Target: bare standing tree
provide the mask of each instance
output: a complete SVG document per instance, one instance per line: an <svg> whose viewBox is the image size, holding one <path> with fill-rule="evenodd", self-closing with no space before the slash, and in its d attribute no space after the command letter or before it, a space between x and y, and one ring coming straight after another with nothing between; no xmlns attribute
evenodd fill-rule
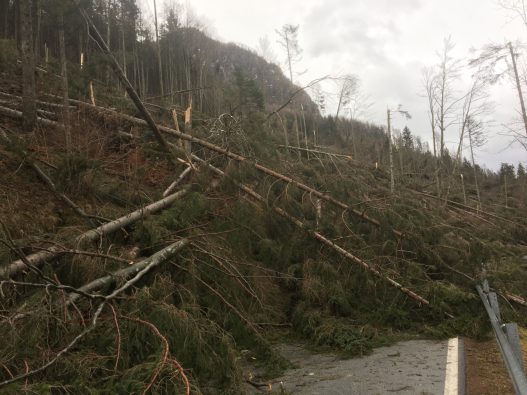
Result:
<svg viewBox="0 0 527 395"><path fill-rule="evenodd" d="M357 146L355 136L354 125L355 127L355 121L362 117L366 116L368 111L373 104L369 96L362 91L360 82L357 78L357 82L355 88L351 93L349 97L349 101L347 102L346 109L348 112L350 119L350 125L349 129L346 133L346 140L347 144L351 139L351 141L353 152L354 157L357 158Z"/></svg>
<svg viewBox="0 0 527 395"><path fill-rule="evenodd" d="M491 111L491 107L488 101L487 83L478 73L474 77L473 83L467 94L464 97L464 102L461 109L460 124L460 136L456 156L457 162L460 164L462 160L462 151L463 143L469 122L470 122L477 118L478 119Z"/></svg>
<svg viewBox="0 0 527 395"><path fill-rule="evenodd" d="M302 51L298 42L298 32L299 26L297 25L285 24L282 29L276 31L280 39L278 42L284 49L286 53L286 60L291 84L294 84L293 74L294 76L293 65L300 60ZM296 135L297 145L300 148L300 135L298 119L296 112L295 111L294 118L294 123L293 123ZM301 158L300 151L298 151L299 160Z"/></svg>
<svg viewBox="0 0 527 395"><path fill-rule="evenodd" d="M338 85L338 104L336 114L336 118L338 118L341 110L349 104L352 99L352 95L357 91L358 87L358 78L351 74L347 74L342 77L337 79L336 81Z"/></svg>
<svg viewBox="0 0 527 395"><path fill-rule="evenodd" d="M293 75L294 75L293 69L293 65L301 59L301 55L302 51L299 45L298 41L298 37L299 25L285 24L281 29L276 31L280 39L279 39L278 43L283 47L286 52L286 61L290 79L291 83L294 83Z"/></svg>
<svg viewBox="0 0 527 395"><path fill-rule="evenodd" d="M525 26L527 27L527 4L525 0L501 0L497 3L503 8L511 12L521 19Z"/></svg>
<svg viewBox="0 0 527 395"><path fill-rule="evenodd" d="M273 50L269 39L267 35L266 36L260 37L258 41L258 44L256 50L259 55L264 58L267 62L272 63L276 63L277 57L276 59L276 55Z"/></svg>
<svg viewBox="0 0 527 395"><path fill-rule="evenodd" d="M432 130L434 150L435 156L439 150L439 158L436 170L436 182L438 195L441 195L443 179L445 171L445 164L444 164L446 152L445 141L447 130L457 121L456 116L458 104L463 98L457 97L454 85L459 78L460 70L460 63L451 54L454 48L454 44L450 37L444 39L442 52L438 53L439 63L436 67L423 70L423 82L426 94L429 104L429 114ZM436 134L436 130L439 135L439 143L437 143Z"/></svg>
<svg viewBox="0 0 527 395"><path fill-rule="evenodd" d="M436 122L435 118L436 110L435 100L436 90L436 77L434 69L431 67L426 67L422 69L422 82L425 92L428 103L428 112L432 135L433 151L434 158L437 156L436 146L437 147L436 139L437 135L436 130Z"/></svg>
<svg viewBox="0 0 527 395"><path fill-rule="evenodd" d="M482 123L469 116L467 122L467 131L469 139L469 144L471 157L471 161L473 169L474 175L474 179L477 196L479 207L481 210L481 198L480 191L478 183L477 171L474 152L475 148L482 147L486 142L486 138L482 124Z"/></svg>
<svg viewBox="0 0 527 395"><path fill-rule="evenodd" d="M388 108L387 111L387 126L389 145L389 150L390 172L390 191L392 195L395 189L394 172L393 149L393 142L391 125L391 121L392 113L394 112L402 114L406 119L411 119L411 116L408 111L402 110L402 106L400 104L396 110L392 110Z"/></svg>
<svg viewBox="0 0 527 395"><path fill-rule="evenodd" d="M437 76L433 67L427 67L422 70L422 82L428 103L428 112L432 135L432 142L434 158L437 158L437 140L436 109L436 104ZM435 178L438 197L440 195L441 189L439 177L439 163L436 159Z"/></svg>
<svg viewBox="0 0 527 395"><path fill-rule="evenodd" d="M460 65L458 60L452 58L451 53L454 48L454 44L450 37L445 39L442 51L439 55L440 57L440 63L438 67L438 73L436 77L436 86L434 99L436 110L436 120L440 135L440 142L439 146L441 165L442 167L445 154L445 136L447 129L456 121L455 117L456 107L460 99L455 97L454 84L459 78Z"/></svg>
<svg viewBox="0 0 527 395"><path fill-rule="evenodd" d="M479 55L470 61L470 65L479 68L481 74L491 83L495 83L504 76L511 73L513 78L520 105L522 121L526 136L523 139L527 138L527 113L522 90L522 86L516 60L519 55L515 50L511 42L502 45L494 44L489 44L483 47ZM501 72L496 71L497 65L506 62L507 66L512 66ZM507 63L510 56L511 64Z"/></svg>
<svg viewBox="0 0 527 395"><path fill-rule="evenodd" d="M462 107L459 121L460 127L459 139L454 164L451 175L448 180L445 199L447 198L454 178L457 171L461 168L462 160L462 150L467 131L470 125L474 128L477 119L478 129L482 130L485 124L482 118L487 114L491 112L491 106L488 100L487 83L480 73L476 73L474 77L472 85L464 97L464 101Z"/></svg>

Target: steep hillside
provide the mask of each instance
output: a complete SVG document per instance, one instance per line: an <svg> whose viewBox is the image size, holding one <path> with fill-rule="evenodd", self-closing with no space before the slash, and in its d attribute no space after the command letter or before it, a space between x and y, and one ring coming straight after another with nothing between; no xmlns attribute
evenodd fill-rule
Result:
<svg viewBox="0 0 527 395"><path fill-rule="evenodd" d="M300 123L297 104L313 105L304 93L279 116L269 115L295 91L277 67L238 47L216 43L193 29L177 29L176 34L186 35L185 49L164 52L165 56L194 53L189 48L200 48L207 69L202 82L215 85L210 94L193 93L194 114L192 128L181 119L181 107L186 108L191 99L170 95L149 105L158 127L150 128L110 76L107 89L96 88L94 104L87 102L89 81L105 75L106 68L94 63L89 75L70 63L69 135L66 131L61 83L51 66L37 74L39 127L26 133L21 122L22 82L16 61L6 56L0 81L0 310L0 371L0 391L49 393L242 393L245 380L257 386L289 365L274 351L273 343L299 340L321 348L330 348L348 356L366 354L374 347L409 337L439 338L459 334L477 338L486 336L489 326L474 287L485 271L492 284L509 303L502 312L503 317L525 324L527 265L527 217L521 191L525 180L516 176L503 205L500 176L462 163L465 185L458 181L455 160L445 161L438 196L436 190L437 161L418 141L400 138L395 146L397 190L391 193L387 138L382 128L340 118L323 117L311 106ZM479 179L482 192L476 206L471 175ZM182 88L182 73L174 71L173 88ZM133 85L146 87L140 77Z"/></svg>

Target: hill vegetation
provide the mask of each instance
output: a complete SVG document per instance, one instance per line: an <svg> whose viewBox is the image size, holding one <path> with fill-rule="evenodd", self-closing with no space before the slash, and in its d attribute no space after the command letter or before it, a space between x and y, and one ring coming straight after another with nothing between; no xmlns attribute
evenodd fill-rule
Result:
<svg viewBox="0 0 527 395"><path fill-rule="evenodd" d="M322 116L317 105L278 68L246 49L212 40L197 27L180 21L177 10L168 10L157 42L143 26L135 2L83 2L84 15L75 6L34 3L35 48L29 52L38 65L33 94L28 94L27 64L19 61L24 55L24 32L11 16L18 15L11 2L2 3L6 12L0 49L0 339L0 391L7 393L242 393L244 381L257 385L289 366L273 347L274 342L301 341L350 356L368 353L372 348L409 337L486 336L490 327L473 286L485 275L506 301L503 316L525 325L527 265L527 177L524 169L504 164L498 174L445 154L441 159L441 183L438 189L438 158L407 128L390 141L384 128L344 117ZM155 122L154 126L144 120L144 111L133 103L124 78L110 69L112 58L103 55L86 31L90 18L94 23L89 33L103 32L122 70ZM390 191L390 144L395 162L395 191ZM63 19L63 51L52 26ZM33 107L34 124L30 123L28 100Z"/></svg>

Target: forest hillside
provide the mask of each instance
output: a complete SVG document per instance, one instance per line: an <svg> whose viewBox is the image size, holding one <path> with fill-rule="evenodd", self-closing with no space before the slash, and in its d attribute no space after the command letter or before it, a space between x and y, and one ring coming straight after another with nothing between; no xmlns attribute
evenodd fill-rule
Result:
<svg viewBox="0 0 527 395"><path fill-rule="evenodd" d="M184 26L175 13L167 14L154 39L143 26L134 1L51 4L25 0L2 3L4 14L0 54L0 393L243 393L244 384L260 385L290 366L274 349L275 343L303 342L317 348L335 350L346 356L364 355L376 347L407 338L486 337L491 329L474 286L485 276L506 302L501 315L526 326L527 234L527 177L524 170L504 163L498 173L444 152L434 154L408 128L392 135L383 127L349 118L323 115L318 104L278 68L249 50L211 40L197 26Z"/></svg>

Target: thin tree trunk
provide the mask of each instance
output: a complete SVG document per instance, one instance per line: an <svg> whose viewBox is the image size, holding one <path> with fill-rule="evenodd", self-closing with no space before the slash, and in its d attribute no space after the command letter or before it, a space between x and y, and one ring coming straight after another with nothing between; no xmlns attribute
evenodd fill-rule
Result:
<svg viewBox="0 0 527 395"><path fill-rule="evenodd" d="M110 51L111 45L111 0L108 0L107 9L107 16L106 37L106 44L108 48L108 51ZM110 84L111 71L111 67L109 64L106 69L106 83L108 87Z"/></svg>
<svg viewBox="0 0 527 395"><path fill-rule="evenodd" d="M23 1L29 1L27 0L14 0L14 39L18 50L21 50L21 29L20 8L20 2Z"/></svg>
<svg viewBox="0 0 527 395"><path fill-rule="evenodd" d="M155 27L156 43L157 55L158 67L159 75L160 95L164 95L163 72L161 54L161 49L159 39L158 22L157 15L156 0L153 0L154 6L154 17Z"/></svg>
<svg viewBox="0 0 527 395"><path fill-rule="evenodd" d="M467 205L467 200L465 186L464 182L464 178L463 174L460 174L461 183L462 187L463 196L464 200L464 204Z"/></svg>
<svg viewBox="0 0 527 395"><path fill-rule="evenodd" d="M121 33L122 53L123 72L125 76L126 78L127 76L127 66L126 51L125 30L124 10L121 10Z"/></svg>
<svg viewBox="0 0 527 395"><path fill-rule="evenodd" d="M303 124L304 135L306 152L307 152L307 157L308 161L310 159L308 143L307 129L306 124L304 110L302 103L301 105L301 112Z"/></svg>
<svg viewBox="0 0 527 395"><path fill-rule="evenodd" d="M19 0L20 12L20 26L22 67L23 81L23 100L22 104L23 120L23 127L26 132L32 132L36 126L37 110L36 112L35 63L33 51L32 17L31 12L31 0Z"/></svg>
<svg viewBox="0 0 527 395"><path fill-rule="evenodd" d="M9 32L8 26L9 16L9 9L10 1L8 0L2 0L3 8L3 16L4 14L3 23L3 38L7 40Z"/></svg>
<svg viewBox="0 0 527 395"><path fill-rule="evenodd" d="M41 23L41 16L42 12L41 7L41 0L37 0L36 3L36 13L37 18L36 23L37 21L34 43L34 51L35 63L37 64L39 63L40 55L40 45Z"/></svg>
<svg viewBox="0 0 527 395"><path fill-rule="evenodd" d="M60 54L61 66L62 82L63 98L63 118L65 137L66 152L69 153L71 152L71 139L70 126L69 103L69 93L67 69L67 63L65 43L64 34L64 22L63 11L60 11L59 18L59 33L58 31L59 39Z"/></svg>
<svg viewBox="0 0 527 395"><path fill-rule="evenodd" d="M477 196L479 206L478 209L481 209L481 202L479 186L478 187L477 173L474 155L473 148L472 134L469 128L468 132L469 136L469 141L471 156L472 167L473 167L475 185Z"/></svg>
<svg viewBox="0 0 527 395"><path fill-rule="evenodd" d="M392 139L391 128L391 113L389 109L387 111L387 123L388 131L389 147L389 151L390 173L390 191L392 195L394 192L395 187L394 178L394 168Z"/></svg>
<svg viewBox="0 0 527 395"><path fill-rule="evenodd" d="M508 189L507 178L507 174L504 174L504 187L505 203L505 207L508 208Z"/></svg>
<svg viewBox="0 0 527 395"><path fill-rule="evenodd" d="M284 134L284 140L286 151L287 152L289 152L289 145L287 128L280 114L279 113L275 113L278 117L282 127Z"/></svg>
<svg viewBox="0 0 527 395"><path fill-rule="evenodd" d="M527 134L527 115L523 96L517 67L516 60L511 41L508 44L514 71L517 91L519 98L521 109L522 114L522 118L526 134Z"/></svg>
<svg viewBox="0 0 527 395"><path fill-rule="evenodd" d="M295 111L294 118L294 127L296 136L297 146L300 147L301 145L300 135L298 121L298 117ZM301 159L301 155L299 151L298 154L298 158Z"/></svg>

